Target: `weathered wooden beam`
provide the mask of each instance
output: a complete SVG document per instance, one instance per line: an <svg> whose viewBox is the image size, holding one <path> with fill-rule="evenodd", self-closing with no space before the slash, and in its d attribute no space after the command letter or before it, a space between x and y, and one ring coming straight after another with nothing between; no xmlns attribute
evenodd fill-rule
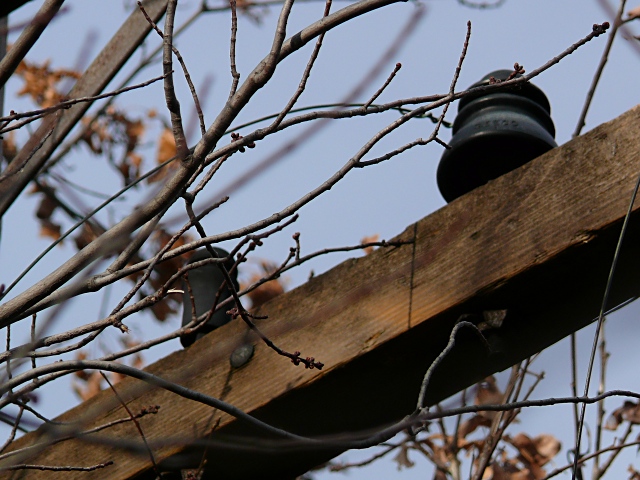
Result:
<svg viewBox="0 0 640 480"><path fill-rule="evenodd" d="M413 411L422 375L447 342L451 328L461 315L506 308L508 315L500 328L484 332L492 349L488 353L477 337L462 330L455 348L435 373L427 399L434 403L543 349L591 322L597 316L614 248L640 166L640 105L613 121L460 198L411 226L397 238L416 243L396 248L381 249L368 256L347 261L302 286L267 303L260 313L270 316L259 325L280 347L314 356L326 365L322 371L297 368L257 341L254 359L238 370L230 369L228 355L245 337L246 327L235 321L211 333L186 350L175 352L147 368L150 372L228 402L269 423L301 435L327 435L374 428L399 419ZM204 438L215 424L214 441L206 453L209 478L291 478L339 451L279 447L272 437L201 404L129 378L116 386L134 412L147 405L160 405L160 413L142 418L140 422L148 441L155 443L154 457L165 468L198 464L203 450L174 444L170 440ZM115 464L97 472L77 472L78 478L153 478L149 455L136 455L112 443L106 446L90 436L82 440L69 440L41 450L37 455L20 457L21 462L50 465L86 465L114 460ZM635 206L612 293L612 306L636 295L640 289L640 220ZM61 416L61 421L81 421L84 429L127 416L111 392L106 391ZM130 421L101 432L102 437L140 441ZM37 431L14 442L13 450L47 440L49 432ZM72 478L75 473L28 472L28 478ZM238 437L244 438L250 449L238 447Z"/></svg>

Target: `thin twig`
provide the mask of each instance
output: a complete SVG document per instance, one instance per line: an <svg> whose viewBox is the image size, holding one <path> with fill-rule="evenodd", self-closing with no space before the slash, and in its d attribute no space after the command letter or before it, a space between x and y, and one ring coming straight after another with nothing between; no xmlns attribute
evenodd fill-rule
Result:
<svg viewBox="0 0 640 480"><path fill-rule="evenodd" d="M473 323L466 321L459 321L452 329L447 345L430 365L423 378L420 390L416 407L417 412L422 411L426 405L426 392L431 378L435 370L453 348L455 345L455 338L457 333L462 327L466 327L470 328L479 335L486 347L490 349L489 345L480 331Z"/></svg>
<svg viewBox="0 0 640 480"><path fill-rule="evenodd" d="M605 390L608 353L606 351L605 325L603 325L600 335L599 351L600 361L600 380L598 388L598 393L603 393ZM604 401L597 403L597 411L596 430L594 448L597 451L601 449L602 445L602 438L605 415ZM602 478L599 463L600 457L595 457L593 465L593 479L596 480Z"/></svg>
<svg viewBox="0 0 640 480"><path fill-rule="evenodd" d="M7 352L11 350L11 326L9 325L6 330L6 346L5 351L8 351ZM7 379L11 379L12 377L11 362L7 361L6 368L6 377Z"/></svg>
<svg viewBox="0 0 640 480"><path fill-rule="evenodd" d="M132 417L128 416L127 417L114 420L90 429L74 432L69 435L55 436L47 440L46 442L36 443L23 448L16 449L1 455L0 460L17 455L40 450L64 441L78 438L99 432L117 425L132 421ZM71 424L64 422L56 422L48 419L24 404L25 409L52 426L62 426L68 429ZM158 405L151 405L153 406L143 407L134 417L138 419L150 414L157 414L160 408ZM52 428L50 433L55 433ZM62 432L66 431L63 428Z"/></svg>
<svg viewBox="0 0 640 480"><path fill-rule="evenodd" d="M85 472L98 470L114 464L113 460L87 467L67 466L59 466L37 465L24 464L2 467L0 467L0 471L34 470L49 471L57 471L61 472L70 471L85 471Z"/></svg>
<svg viewBox="0 0 640 480"><path fill-rule="evenodd" d="M68 154L71 149L82 139L93 125L97 118L104 114L107 109L112 103L115 97L112 97L99 108L94 114L89 117L84 117L89 120L84 124L78 125L77 133L64 143L56 150L56 154L48 160L43 170L46 172ZM120 83L120 88L124 87L130 82L143 70L151 64L162 50L162 43L141 59L135 67ZM204 5L201 5L174 33L174 38L186 30L203 13Z"/></svg>
<svg viewBox="0 0 640 480"><path fill-rule="evenodd" d="M368 101L363 104L365 109L369 107L383 92L388 86L402 67L402 63L397 62L393 70L384 83L370 98Z"/></svg>
<svg viewBox="0 0 640 480"><path fill-rule="evenodd" d="M4 117L0 117L0 121L4 121L9 122L23 118L34 117L40 118L44 116L55 112L62 109L66 109L76 104L86 102L91 102L102 99L114 97L126 92L137 89L143 88L156 82L163 79L166 76L162 75L140 83L131 86L125 87L105 93L93 96L81 97L63 101L50 107L21 113L13 113ZM0 133L4 133L24 126L24 124L20 124L14 127L0 129Z"/></svg>
<svg viewBox="0 0 640 480"><path fill-rule="evenodd" d="M640 441L636 441L628 443L616 445L612 445L603 449L584 456L580 457L578 463L581 465L593 458L596 458L604 453L609 451L618 452L626 448L640 445ZM563 472L572 468L575 468L573 464L569 464L565 466L552 471L545 477L541 480L547 480L558 475Z"/></svg>
<svg viewBox="0 0 640 480"><path fill-rule="evenodd" d="M328 465L328 470L332 472L337 472L346 470L352 468L357 468L369 465L378 460L386 456L390 453L402 445L400 444L391 444L386 446L381 452L377 453L366 459L361 461L349 463L332 463Z"/></svg>
<svg viewBox="0 0 640 480"><path fill-rule="evenodd" d="M327 121L321 121L311 125L292 140L287 142L274 152L269 155L251 170L242 175L228 185L217 194L229 195L285 158L319 132L327 125ZM353 102L376 76L388 61L400 48L415 29L424 15L424 8L419 7L373 68L362 77L362 81L346 95L341 104ZM245 145L251 142L255 142L274 132L270 126L255 132L250 138L245 138ZM282 47L279 61L283 60L288 54L294 43L290 39ZM321 19L327 25L331 24L331 20L344 9ZM305 29L297 34L296 45L299 38L305 38ZM215 151L214 154L207 156L207 161L211 161L217 155ZM283 123L277 130L285 128ZM367 109L362 108L363 112L367 115ZM314 116L314 119L323 118L320 116Z"/></svg>
<svg viewBox="0 0 640 480"><path fill-rule="evenodd" d="M173 17L171 20L171 36L170 45L171 49L180 63L186 81L189 87L194 103L195 108L200 122L200 127L202 135L206 132L206 128L203 114L199 99L194 85L185 63L179 51L173 43ZM138 5L143 14L152 27L160 36L164 40L165 36L162 32L148 15L140 1L138 1ZM164 76L170 75L174 72L165 70ZM177 152L182 152L179 148ZM167 19L169 18L167 12ZM186 138L185 140L185 147L186 145Z"/></svg>
<svg viewBox="0 0 640 480"><path fill-rule="evenodd" d="M140 435L146 448L154 470L159 478L161 476L159 469L152 451L149 445L136 416L131 411L126 403L119 394L104 372L100 371L101 375L107 383L129 416L129 417L134 424Z"/></svg>
<svg viewBox="0 0 640 480"><path fill-rule="evenodd" d="M314 48L308 61L297 89L294 94L290 99L287 104L277 116L272 124L268 128L275 131L282 121L289 113L297 101L304 91L312 69L319 54L324 38L326 32L323 32L318 38L314 46ZM325 18L329 15L332 3L332 0L326 0L323 18Z"/></svg>
<svg viewBox="0 0 640 480"><path fill-rule="evenodd" d="M228 101L236 94L240 78L240 74L237 70L236 59L237 24L237 4L236 0L229 0L229 5L231 13L231 26L230 49L230 65L232 80Z"/></svg>
<svg viewBox="0 0 640 480"><path fill-rule="evenodd" d="M41 366L34 370L27 371L0 385L0 395L4 395L9 392L17 385L33 379L37 376L49 373L64 371L97 370L111 371L135 378L183 397L218 409L236 418L277 436L294 440L307 441L307 439L270 425L246 413L241 409L221 400L183 386L147 372L121 363L104 361L88 360L71 360L56 362ZM12 400L13 395L6 395L0 402L0 409L5 401Z"/></svg>
<svg viewBox="0 0 640 480"><path fill-rule="evenodd" d="M12 443L15 438L17 432L20 427L20 424L25 408L20 404L18 413L15 417L11 430L7 438L2 446L0 446L0 453L4 452L5 449Z"/></svg>
<svg viewBox="0 0 640 480"><path fill-rule="evenodd" d="M604 476L622 450L623 446L633 430L634 424L629 422L625 431L622 437L617 440L618 445L611 445L611 447L619 446L620 448L613 449L611 455L605 462L598 472L599 476L598 478L604 478Z"/></svg>
<svg viewBox="0 0 640 480"><path fill-rule="evenodd" d="M32 345L36 343L37 338L36 337L36 328L37 314L33 313L32 318L30 333L30 340ZM31 364L32 368L36 368L36 356L34 355L32 356L31 357Z"/></svg>
<svg viewBox="0 0 640 480"><path fill-rule="evenodd" d="M504 432L508 426L511 419L515 418L515 413L518 410L512 410L508 412L500 412L492 418L490 430L483 443L479 457L473 462L476 469L472 476L472 480L478 480L484 477L484 473L499 442L503 438ZM518 376L521 365L516 365L512 367L509 381L503 395L503 403L507 403L512 394L514 399L517 399L518 388L514 388L518 379L522 380L525 375Z"/></svg>
<svg viewBox="0 0 640 480"><path fill-rule="evenodd" d="M255 438L250 444L236 443L230 446L228 438L221 441L212 440L194 440L192 436L180 438L165 438L161 440L149 442L151 445L159 448L170 445L207 445L230 448L238 451L259 452L281 452L285 449L305 445L315 447L320 446L343 449L362 449L378 445L410 427L423 424L441 417L449 417L467 413L475 413L483 411L507 411L517 408L546 407L552 405L575 403L596 403L603 398L614 396L627 396L640 399L640 393L628 391L610 391L602 395L593 397L578 397L552 398L537 400L520 401L509 404L493 405L476 405L451 409L440 412L433 411L411 416L391 426L380 430L372 434L368 431L359 434L354 432L348 439L342 435L332 438L325 437L321 439L303 437L291 438L291 434L281 440L267 439L262 442ZM133 442L120 438L116 439L120 448L130 448L140 452L140 447ZM115 440L107 438L89 438L88 441L94 441L109 445L116 445Z"/></svg>
<svg viewBox="0 0 640 480"><path fill-rule="evenodd" d="M460 428L462 419L462 415L458 415L456 418L454 433L449 444L449 449L451 453L452 469L452 473L454 480L461 480L460 471L461 463L459 458L458 458L460 434ZM466 388L461 391L461 405L466 406L466 396L467 390Z"/></svg>
<svg viewBox="0 0 640 480"><path fill-rule="evenodd" d="M48 0L43 2L42 6L27 26L12 25L12 30L17 28L22 30L18 39L14 41L9 51L3 51L0 63L0 87L3 87L15 71L19 64L36 42L54 17L61 13L61 6L65 0ZM6 36L10 30L4 24L0 35Z"/></svg>
<svg viewBox="0 0 640 480"><path fill-rule="evenodd" d="M626 2L626 0L620 0L618 11L614 20L613 25L607 39L605 47L588 92L575 129L572 135L572 138L579 136L585 124L585 120L596 89L603 71L607 62L609 54L611 49L619 27L622 23L622 16Z"/></svg>
<svg viewBox="0 0 640 480"><path fill-rule="evenodd" d="M578 397L578 377L577 366L578 362L577 357L577 337L575 332L573 332L570 337L571 374L571 392L573 396ZM579 418L579 408L577 404L573 404L574 430L574 445L577 441ZM576 452L577 456L580 452Z"/></svg>

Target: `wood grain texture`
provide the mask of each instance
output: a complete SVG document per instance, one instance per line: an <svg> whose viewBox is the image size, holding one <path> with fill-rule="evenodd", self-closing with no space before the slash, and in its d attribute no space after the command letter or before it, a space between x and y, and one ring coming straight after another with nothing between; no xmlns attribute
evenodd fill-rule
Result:
<svg viewBox="0 0 640 480"><path fill-rule="evenodd" d="M486 332L492 350L488 353L474 335L461 331L456 347L434 376L427 399L433 404L494 372L502 370L591 322L598 311L617 237L640 167L640 106L449 204L406 229L397 239L415 240L415 245L381 249L368 256L347 261L265 305L259 313L270 316L259 325L281 348L315 357L326 365L322 371L297 368L258 342L250 364L232 372L227 358L245 336L246 327L235 321L211 333L186 350L176 352L148 367L147 371L224 400L268 422L301 435L324 435L370 429L404 417L414 409L422 375L446 343L452 326L460 315L506 308L509 315L501 328ZM115 386L134 412L147 405L161 405L159 413L140 420L149 442L166 442L153 448L155 456L166 469L200 461L201 449L166 444L172 439L203 438L216 423L215 445L206 451L210 478L289 478L336 454L338 450L283 449L271 438L207 407L128 378ZM148 455L135 456L113 443L106 447L89 438L58 443L20 461L48 465L87 465L113 460L115 464L97 472L20 472L11 478L153 478ZM618 303L638 293L640 281L640 223L635 206L611 302ZM62 421L81 421L84 429L127 416L110 391L106 391L61 416ZM102 438L140 441L131 422L100 432ZM46 440L48 433L41 430L15 441L13 450ZM235 448L238 436L253 442L250 450Z"/></svg>

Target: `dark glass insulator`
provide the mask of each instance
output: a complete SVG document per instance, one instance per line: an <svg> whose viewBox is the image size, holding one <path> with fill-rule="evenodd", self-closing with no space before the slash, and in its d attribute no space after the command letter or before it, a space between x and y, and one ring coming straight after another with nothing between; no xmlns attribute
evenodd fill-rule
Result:
<svg viewBox="0 0 640 480"><path fill-rule="evenodd" d="M543 91L529 82L520 86L498 92L470 94L460 100L458 108L459 112L454 122L452 130L451 149L445 150L438 166L437 179L439 190L448 203L483 184L521 166L557 146L555 139L555 129L550 116L550 104ZM488 85L491 77L502 81L510 75L511 70L497 70L489 74L469 88Z"/></svg>
<svg viewBox="0 0 640 480"><path fill-rule="evenodd" d="M195 306L195 315L198 317L208 312L214 304L218 291L224 281L224 277L217 263L211 263L188 271L188 277L192 292ZM226 312L234 305L229 305L216 311L202 328L196 332L180 336L180 341L185 348L204 335L229 322L231 318ZM188 324L193 319L192 304L186 283L183 278L182 285L183 293L183 307L182 326ZM196 252L186 264L190 264L212 257L205 248ZM231 258L224 264L232 277L236 291L239 287L237 280L237 269L232 270L234 262ZM230 291L225 285L218 298L218 304L232 295ZM225 258L229 256L228 252L220 248L213 247L219 258Z"/></svg>

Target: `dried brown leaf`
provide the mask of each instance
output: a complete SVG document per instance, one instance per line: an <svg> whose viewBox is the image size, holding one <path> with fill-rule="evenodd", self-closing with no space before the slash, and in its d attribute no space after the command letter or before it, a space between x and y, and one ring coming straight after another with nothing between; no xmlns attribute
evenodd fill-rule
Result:
<svg viewBox="0 0 640 480"><path fill-rule="evenodd" d="M485 444L485 440L473 440L469 441L462 438L458 438L458 449L463 450L469 455L473 452L481 452Z"/></svg>
<svg viewBox="0 0 640 480"><path fill-rule="evenodd" d="M447 474L442 470L440 469L436 469L434 473L434 475L433 480L448 480Z"/></svg>
<svg viewBox="0 0 640 480"><path fill-rule="evenodd" d="M375 234L370 236L366 236L361 239L361 244L371 243L380 241L379 240L379 234ZM370 246L363 249L365 254L367 255L371 254L374 250L374 246Z"/></svg>
<svg viewBox="0 0 640 480"><path fill-rule="evenodd" d="M49 219L57 207L58 205L50 195L42 194L40 202L36 211L36 217L42 220Z"/></svg>
<svg viewBox="0 0 640 480"><path fill-rule="evenodd" d="M48 219L42 219L41 224L39 235L43 237L48 237L54 240L58 240L61 236L61 226L55 223Z"/></svg>
<svg viewBox="0 0 640 480"><path fill-rule="evenodd" d="M138 353L134 357L131 363L131 366L138 369L142 369L144 366L144 360L142 355Z"/></svg>
<svg viewBox="0 0 640 480"><path fill-rule="evenodd" d="M506 436L504 437L505 441L509 442L518 450L519 454L518 458L529 470L535 480L545 478L546 472L542 467L550 461L561 449L561 444L554 436L546 434L539 435L532 439L524 433L520 433L513 438Z"/></svg>
<svg viewBox="0 0 640 480"><path fill-rule="evenodd" d="M605 424L604 428L610 430L616 430L620 424L624 421L630 422L632 424L640 424L640 402L636 403L629 401L625 401L623 405L611 413Z"/></svg>
<svg viewBox="0 0 640 480"><path fill-rule="evenodd" d="M74 375L80 379L84 381L88 380L90 376L90 372L89 372L85 370L81 370L74 372ZM87 353L81 350L77 352L76 352L75 356L76 360L80 360L81 361L87 359Z"/></svg>
<svg viewBox="0 0 640 480"><path fill-rule="evenodd" d="M443 439L442 435L438 434L434 434L423 440L421 443L426 444L431 452L431 456L430 458L435 465L440 468L445 469L449 462L449 456L450 452L448 443L442 442L446 444L444 446L439 442L437 443L431 440L437 439L441 440Z"/></svg>
<svg viewBox="0 0 640 480"><path fill-rule="evenodd" d="M112 384L114 384L118 383L125 378L126 378L126 375L123 374L118 372L112 372L109 376L111 377L110 380Z"/></svg>
<svg viewBox="0 0 640 480"><path fill-rule="evenodd" d="M161 164L175 156L177 152L175 140L173 133L170 129L166 128L162 131L159 139L156 160L158 164Z"/></svg>
<svg viewBox="0 0 640 480"><path fill-rule="evenodd" d="M139 177L142 158L135 150L141 142L147 128L145 123L146 119L133 119L127 113L110 106L100 116L91 118L87 117L83 118L82 122L85 128L81 141L85 143L94 154L99 155L106 153L110 163L116 167L123 178L125 185ZM122 158L121 162L116 162L113 158ZM117 146L119 151L113 151ZM124 152L120 151L124 147Z"/></svg>
<svg viewBox="0 0 640 480"><path fill-rule="evenodd" d="M398 452L393 459L397 465L397 469L400 470L403 468L409 468L414 467L415 463L409 459L408 452L409 448L405 445L402 445L398 450Z"/></svg>
<svg viewBox="0 0 640 480"><path fill-rule="evenodd" d="M125 124L125 132L129 140L129 144L135 147L141 140L146 130L146 126L141 119L131 120L125 118L123 123Z"/></svg>
<svg viewBox="0 0 640 480"><path fill-rule="evenodd" d="M489 480L536 480L528 469L519 467L513 463L509 462L502 464L494 461L485 471L485 475L483 475L483 479Z"/></svg>
<svg viewBox="0 0 640 480"><path fill-rule="evenodd" d="M252 308L256 308L285 292L281 283L277 279L264 283L247 295L250 299L252 303Z"/></svg>
<svg viewBox="0 0 640 480"><path fill-rule="evenodd" d="M458 432L460 438L464 438L468 435L473 432L479 427L487 427L487 428L491 426L491 420L484 415L478 414L468 419L461 423Z"/></svg>
<svg viewBox="0 0 640 480"><path fill-rule="evenodd" d="M503 398L503 394L497 386L496 380L494 376L489 376L482 382L478 384L474 401L475 405L496 404L500 404Z"/></svg>
<svg viewBox="0 0 640 480"><path fill-rule="evenodd" d="M29 96L35 103L44 108L50 107L55 105L64 99L63 94L57 90L59 83L63 80L71 78L74 79L80 78L80 73L71 70L61 69L50 69L50 62L48 60L40 64L33 63L23 60L18 66L15 71L16 75L20 76L24 81L24 85L17 93L18 96Z"/></svg>
<svg viewBox="0 0 640 480"><path fill-rule="evenodd" d="M629 465L628 470L628 471L630 475L628 480L640 480L640 472L634 469L632 465Z"/></svg>
<svg viewBox="0 0 640 480"><path fill-rule="evenodd" d="M539 464L542 466L546 464L554 457L558 454L561 448L561 443L555 436L548 434L542 434L537 436L533 439L539 458Z"/></svg>
<svg viewBox="0 0 640 480"><path fill-rule="evenodd" d="M504 395L497 386L495 377L489 376L482 382L477 385L474 401L475 405L487 405L502 404ZM493 419L497 414L497 412L480 412L479 414L489 419Z"/></svg>
<svg viewBox="0 0 640 480"><path fill-rule="evenodd" d="M175 141L175 139L171 130L165 127L162 132L158 141L158 148L156 158L157 163L161 164L176 156L177 152ZM170 172L178 167L177 162L173 162L149 177L148 182L151 183L158 182L167 176Z"/></svg>
<svg viewBox="0 0 640 480"><path fill-rule="evenodd" d="M640 18L640 5L636 7L635 7L627 12L627 19L629 20L633 19Z"/></svg>

